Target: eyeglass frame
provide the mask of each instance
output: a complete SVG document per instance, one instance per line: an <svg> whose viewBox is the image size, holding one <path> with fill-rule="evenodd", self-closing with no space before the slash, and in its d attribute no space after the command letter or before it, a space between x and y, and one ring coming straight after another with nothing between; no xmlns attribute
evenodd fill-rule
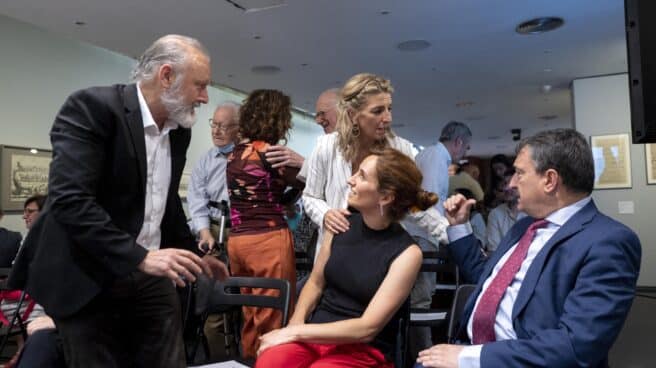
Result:
<svg viewBox="0 0 656 368"><path fill-rule="evenodd" d="M217 129L224 133L228 131L228 129L230 129L240 126L237 124L227 124L227 126L222 126L218 124L215 124L213 118L209 118L208 121L208 125L209 125L211 129Z"/></svg>

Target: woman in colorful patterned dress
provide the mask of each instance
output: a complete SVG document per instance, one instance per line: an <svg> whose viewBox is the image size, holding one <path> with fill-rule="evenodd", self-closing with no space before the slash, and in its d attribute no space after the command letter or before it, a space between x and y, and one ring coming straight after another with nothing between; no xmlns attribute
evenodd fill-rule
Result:
<svg viewBox="0 0 656 368"><path fill-rule="evenodd" d="M232 227L228 243L228 252L232 275L277 278L287 279L291 285L291 290L295 290L295 263L292 236L285 219L281 201L284 190L289 186L302 188L303 184L296 180L298 169L287 167L273 168L267 162L264 155L269 147L286 141L291 124L291 102L289 97L276 90L255 90L248 97L240 109L239 131L241 139L230 156L227 168L227 179L230 198ZM265 308L243 307L242 349L245 357L254 357L259 345L259 337L280 325L282 316L280 312ZM276 291L267 290L247 289L243 293L275 295Z"/></svg>

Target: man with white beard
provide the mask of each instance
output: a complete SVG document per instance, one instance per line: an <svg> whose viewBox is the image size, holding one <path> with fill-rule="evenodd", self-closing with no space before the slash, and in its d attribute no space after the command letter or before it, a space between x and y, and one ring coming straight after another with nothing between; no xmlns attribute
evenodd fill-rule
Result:
<svg viewBox="0 0 656 368"><path fill-rule="evenodd" d="M48 203L26 239L11 276L11 285L25 289L53 317L61 338L68 367L185 367L185 360L181 329L180 307L174 284L181 286L201 273L219 278L227 277L226 267L214 258L197 256L194 239L187 226L179 197L177 193L191 135L190 128L196 120L195 109L208 101L207 86L210 81L210 60L206 50L196 39L169 34L157 40L142 55L133 73L135 84L88 88L72 94L58 113L51 131L53 158L50 169Z"/></svg>

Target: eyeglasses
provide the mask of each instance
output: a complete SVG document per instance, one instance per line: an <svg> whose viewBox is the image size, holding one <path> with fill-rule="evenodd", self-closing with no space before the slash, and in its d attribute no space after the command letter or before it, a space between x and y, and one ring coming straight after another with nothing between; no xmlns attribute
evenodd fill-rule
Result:
<svg viewBox="0 0 656 368"><path fill-rule="evenodd" d="M212 129L216 129L220 131L225 133L225 132L238 126L238 124L233 124L221 125L215 122L214 122L212 118L208 119L209 125Z"/></svg>
<svg viewBox="0 0 656 368"><path fill-rule="evenodd" d="M29 215L30 215L34 213L39 211L39 209L29 208L24 208L24 214Z"/></svg>

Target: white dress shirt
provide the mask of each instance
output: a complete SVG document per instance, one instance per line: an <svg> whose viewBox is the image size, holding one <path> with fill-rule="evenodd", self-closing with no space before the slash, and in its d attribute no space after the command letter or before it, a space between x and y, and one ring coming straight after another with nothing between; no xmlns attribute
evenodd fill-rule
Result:
<svg viewBox="0 0 656 368"><path fill-rule="evenodd" d="M538 229L534 238L529 247L527 255L517 273L500 301L496 316L494 329L497 341L518 339L513 327L513 322L511 318L514 304L526 274L533 261L540 251L553 235L575 214L590 202L591 198L587 197L570 205L555 211L545 218L549 223L546 227ZM499 260L484 283L481 291L478 296L467 325L467 332L471 341L472 335L473 316L483 294L517 246L516 242ZM480 355L483 345L472 345L464 347L459 356L458 368L480 368ZM467 224L450 226L447 230L450 243L471 234L471 227Z"/></svg>
<svg viewBox="0 0 656 368"><path fill-rule="evenodd" d="M148 250L156 250L160 248L161 238L161 222L164 215L171 178L171 156L169 131L178 128L178 124L167 120L161 132L155 122L139 86L137 86L139 103L144 129L147 170L144 221L136 242Z"/></svg>

